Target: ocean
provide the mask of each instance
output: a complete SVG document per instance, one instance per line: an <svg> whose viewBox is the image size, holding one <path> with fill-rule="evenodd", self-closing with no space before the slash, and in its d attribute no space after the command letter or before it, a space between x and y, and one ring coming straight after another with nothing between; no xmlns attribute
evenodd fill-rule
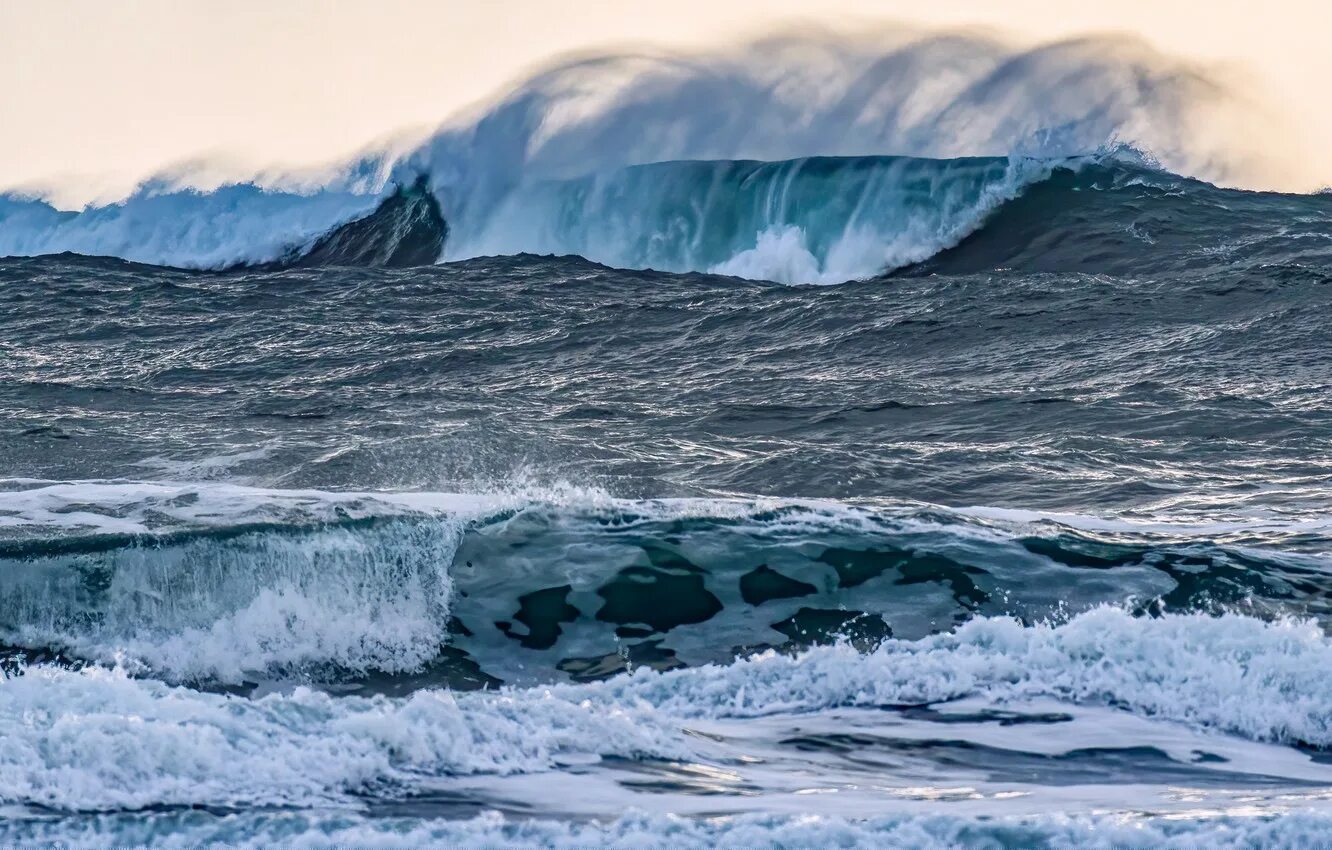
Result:
<svg viewBox="0 0 1332 850"><path fill-rule="evenodd" d="M989 847L1316 846L1332 833L1332 346L1332 195L1237 191L1175 174L1125 148L1079 157L836 157L658 162L521 185L473 207L442 205L428 174L373 192L284 193L248 186L143 193L121 204L68 213L33 198L0 198L0 322L0 845Z"/></svg>

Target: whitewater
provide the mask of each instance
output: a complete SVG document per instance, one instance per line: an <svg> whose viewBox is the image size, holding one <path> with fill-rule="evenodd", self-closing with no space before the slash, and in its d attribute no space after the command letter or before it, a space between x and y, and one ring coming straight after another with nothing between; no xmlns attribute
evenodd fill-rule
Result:
<svg viewBox="0 0 1332 850"><path fill-rule="evenodd" d="M370 149L333 167L214 183L169 170L116 202L67 210L17 189L0 198L0 843L13 846L1312 847L1332 828L1332 501L1332 360L1324 328L1332 285L1332 195L1295 192L1235 127L1256 113L1204 73L1125 40L1085 39L1023 50L968 34L892 41L781 37L707 54L586 56L552 65L410 144Z"/></svg>

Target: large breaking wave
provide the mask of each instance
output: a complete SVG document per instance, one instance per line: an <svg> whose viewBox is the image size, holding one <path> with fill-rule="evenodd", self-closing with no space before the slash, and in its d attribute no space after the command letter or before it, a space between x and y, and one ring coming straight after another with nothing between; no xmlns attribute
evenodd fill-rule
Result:
<svg viewBox="0 0 1332 850"><path fill-rule="evenodd" d="M1166 173L1123 150L1067 159L989 158L820 157L770 162L742 160L664 162L512 187L494 207L463 209L460 218L444 219L440 201L420 188L426 178L395 188L380 202L353 195L313 197L234 190L131 201L119 209L60 215L34 202L0 208L0 252L19 254L69 251L184 266L323 265L409 266L484 256L527 254L575 255L616 268L709 273L794 284L829 283L868 279L906 268L939 272L974 272L1001 269L1129 274L1140 269L1187 271L1219 258L1291 260L1291 254L1324 256L1332 223L1332 197L1239 192ZM217 210L228 192L235 206Z"/></svg>
<svg viewBox="0 0 1332 850"><path fill-rule="evenodd" d="M1153 170L1122 154L1130 144L1170 171L1224 183L1286 186L1261 153L1226 130L1254 117L1250 106L1198 71L1124 40L1086 39L1021 51L977 37L896 37L871 40L773 38L717 56L613 55L567 62L532 77L491 106L452 123L409 152L373 152L321 179L271 177L210 190L193 189L181 178L153 180L123 202L69 213L20 195L0 195L0 256L71 252L200 269L277 262L400 265L494 254L576 254L611 266L726 274L791 283L824 283L867 278L928 259L974 233L995 210L1056 172L1111 158L1131 174ZM421 179L430 187L429 200L410 200Z"/></svg>
<svg viewBox="0 0 1332 850"><path fill-rule="evenodd" d="M63 215L37 202L0 201L0 254L75 252L167 265L211 267L261 263L386 266L523 253L581 256L608 266L676 272L700 271L790 283L832 283L866 278L925 259L973 231L992 210L1050 172L1056 163L1039 160L984 158L941 161L894 157L849 157L778 161L681 161L636 166L569 179L518 184L491 206L465 206L445 224L438 205L400 186L379 202L348 194L297 195L237 189L137 198L121 206ZM405 235L422 245L415 250L399 250Z"/></svg>

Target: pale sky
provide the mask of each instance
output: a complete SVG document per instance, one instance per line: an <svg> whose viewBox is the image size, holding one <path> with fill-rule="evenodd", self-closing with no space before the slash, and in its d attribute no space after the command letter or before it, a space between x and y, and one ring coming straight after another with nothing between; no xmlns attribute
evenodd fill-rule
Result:
<svg viewBox="0 0 1332 850"><path fill-rule="evenodd" d="M459 108L496 92L530 68L566 51L648 44L685 48L711 45L806 21L848 29L886 20L926 26L997 28L1025 42L1088 33L1135 33L1166 53L1228 67L1265 91L1274 105L1299 118L1315 149L1332 150L1332 111L1326 87L1332 76L1325 4L1311 0L1184 2L1180 0L915 0L617 0L454 0L430 3L401 0L271 0L98 2L66 0L0 0L0 186L64 182L113 189L188 157L229 157L258 166L309 163L335 158L404 127L435 124Z"/></svg>

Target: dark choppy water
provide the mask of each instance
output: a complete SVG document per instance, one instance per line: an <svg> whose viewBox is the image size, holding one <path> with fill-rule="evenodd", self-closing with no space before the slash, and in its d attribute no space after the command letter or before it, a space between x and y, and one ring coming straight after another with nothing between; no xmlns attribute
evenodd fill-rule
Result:
<svg viewBox="0 0 1332 850"><path fill-rule="evenodd" d="M1332 482L1332 198L1231 192L1131 165L1052 168L930 252L898 252L892 274L832 287L790 286L687 271L778 268L716 235L792 226L805 240L793 266L778 231L770 248L788 270L832 273L854 227L819 236L821 187L853 170L863 205L937 201L941 178L965 194L1012 176L996 161L686 165L766 212L706 216L672 242L597 244L574 211L628 201L675 221L692 196L652 195L656 165L608 183L537 186L528 200L559 227L506 239L679 272L615 269L575 257L505 256L402 269L266 267L197 272L71 255L0 259L0 635L8 677L0 682L0 842L521 843L556 846L654 839L675 844L1291 844L1326 835L1332 737L1329 619ZM348 241L380 238L373 220L320 243L321 257L369 256ZM795 187L776 208L756 179Z"/></svg>

